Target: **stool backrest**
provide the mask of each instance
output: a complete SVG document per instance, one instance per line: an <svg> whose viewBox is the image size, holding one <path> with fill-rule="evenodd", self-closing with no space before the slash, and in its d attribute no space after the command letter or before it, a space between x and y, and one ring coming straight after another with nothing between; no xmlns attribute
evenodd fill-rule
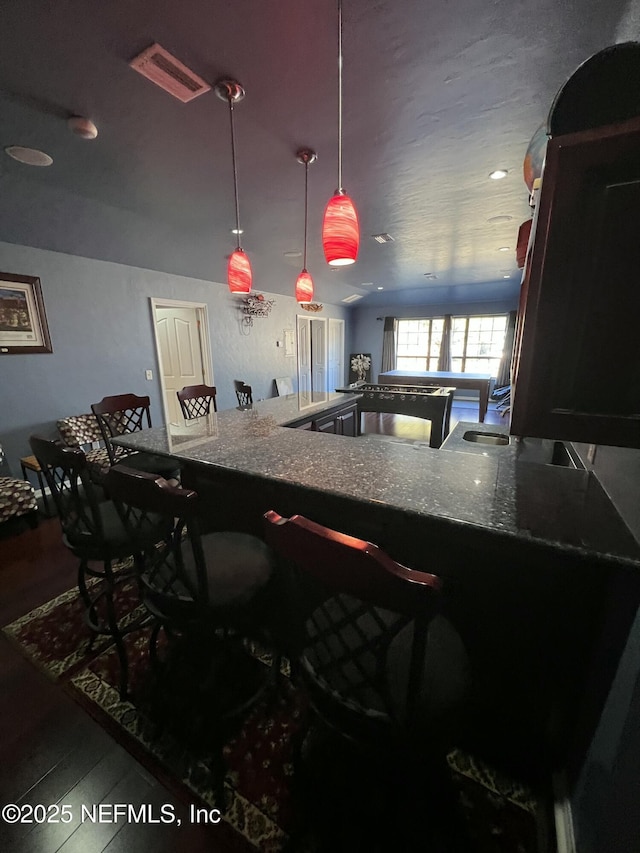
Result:
<svg viewBox="0 0 640 853"><path fill-rule="evenodd" d="M142 554L140 578L146 605L157 615L173 623L197 618L209 602L207 573L197 518L198 497L196 492L171 485L159 475L140 471L118 464L111 468L106 478L105 486L117 509L131 542L134 551ZM185 571L185 554L190 547L192 559L193 572ZM159 524L164 532L158 540Z"/></svg>
<svg viewBox="0 0 640 853"><path fill-rule="evenodd" d="M238 401L239 406L243 407L253 405L252 391L252 387L240 380L234 380L234 388Z"/></svg>
<svg viewBox="0 0 640 853"><path fill-rule="evenodd" d="M410 569L395 561L374 544L330 529L298 515L286 519L271 511L264 516L266 543L291 566L289 593L292 627L292 648L316 709L332 725L340 727L341 721L356 715L363 725L372 712L403 726L412 719L421 687L429 626L437 611L441 582L438 576ZM401 656L398 679L389 676L390 660ZM400 701L391 687L400 681Z"/></svg>
<svg viewBox="0 0 640 853"><path fill-rule="evenodd" d="M104 532L101 514L99 510L99 496L91 479L84 452L80 449L64 446L57 442L34 435L29 440L32 451L39 464L52 496L63 532L71 548L77 546L87 549L93 546L102 553L104 540Z"/></svg>
<svg viewBox="0 0 640 853"><path fill-rule="evenodd" d="M146 396L139 396L132 394L124 394L105 397L98 403L92 404L91 409L97 419L102 436L109 454L112 466L117 462L117 455L115 449L111 443L111 438L151 427L150 406L150 398Z"/></svg>
<svg viewBox="0 0 640 853"><path fill-rule="evenodd" d="M216 397L216 386L199 385L187 386L176 392L184 419L190 419L204 416L209 414L212 406L214 412L217 412Z"/></svg>

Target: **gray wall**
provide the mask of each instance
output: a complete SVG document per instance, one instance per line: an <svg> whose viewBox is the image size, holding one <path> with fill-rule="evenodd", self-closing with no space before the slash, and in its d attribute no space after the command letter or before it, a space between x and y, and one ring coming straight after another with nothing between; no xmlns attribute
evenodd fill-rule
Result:
<svg viewBox="0 0 640 853"><path fill-rule="evenodd" d="M27 437L33 432L54 436L56 419L90 411L90 405L107 395L131 392L152 397L152 423L159 426L164 420L149 297L207 303L209 314L214 382L218 390L218 409L226 409L238 405L231 381L239 377L252 385L256 399L275 395L274 377L296 374L296 358L285 357L284 348L275 346L286 328L295 329L298 307L294 297L264 295L276 301L269 318L256 318L248 336L242 333L238 300L221 284L0 242L0 272L40 277L53 350L53 354L0 355L0 437L13 473L20 473L19 458L30 453ZM321 316L348 319L348 310L326 304ZM345 323L346 349L349 353L349 328ZM145 380L146 369L153 369L153 381Z"/></svg>

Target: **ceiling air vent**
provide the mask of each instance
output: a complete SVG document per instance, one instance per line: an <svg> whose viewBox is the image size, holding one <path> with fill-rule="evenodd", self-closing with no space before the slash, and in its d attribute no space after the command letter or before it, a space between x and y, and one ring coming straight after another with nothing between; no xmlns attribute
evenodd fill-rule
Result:
<svg viewBox="0 0 640 853"><path fill-rule="evenodd" d="M349 296L348 296L343 299L342 298L342 302L347 303L351 303L360 299L363 298L362 295L358 294L353 294Z"/></svg>
<svg viewBox="0 0 640 853"><path fill-rule="evenodd" d="M128 63L131 67L176 98L185 103L210 90L210 85L174 57L166 50L158 44L154 43Z"/></svg>
<svg viewBox="0 0 640 853"><path fill-rule="evenodd" d="M372 235L373 239L377 242L382 244L383 243L393 242L394 238L389 234L385 232L383 233Z"/></svg>

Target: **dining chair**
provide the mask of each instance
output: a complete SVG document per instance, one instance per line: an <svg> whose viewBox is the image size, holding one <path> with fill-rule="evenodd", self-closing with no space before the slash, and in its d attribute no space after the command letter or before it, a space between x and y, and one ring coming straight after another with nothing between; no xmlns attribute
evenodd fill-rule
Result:
<svg viewBox="0 0 640 853"><path fill-rule="evenodd" d="M153 621L148 651L157 680L152 705L163 729L169 727L177 737L210 762L218 807L223 809L225 768L223 754L226 731L245 715L277 680L281 658L273 652L270 665L263 664L252 652L254 642L264 649L274 648L272 637L275 612L273 560L269 548L258 537L236 532L215 532L201 535L199 522L200 504L196 491L170 485L164 478L116 464L107 475L107 488L119 511L134 550L142 552L139 577L144 604ZM164 519L165 533L161 542L151 544L150 530L157 515Z"/></svg>
<svg viewBox="0 0 640 853"><path fill-rule="evenodd" d="M0 523L16 518L24 518L31 528L35 528L38 524L38 507L35 492L31 484L24 479L13 477L3 448L0 443Z"/></svg>
<svg viewBox="0 0 640 853"><path fill-rule="evenodd" d="M176 392L184 419L190 419L204 416L209 414L212 406L214 412L217 412L216 397L216 386L199 385L187 386Z"/></svg>
<svg viewBox="0 0 640 853"><path fill-rule="evenodd" d="M128 465L139 470L160 474L168 479L180 479L179 464L172 458L145 452L128 450L112 443L112 439L124 435L152 427L150 412L150 397L131 394L122 394L104 397L100 402L91 405L92 411L97 420L109 458L110 464L114 465L126 459Z"/></svg>
<svg viewBox="0 0 640 853"><path fill-rule="evenodd" d="M239 406L242 408L253 405L252 388L241 380L234 380L234 387Z"/></svg>
<svg viewBox="0 0 640 853"><path fill-rule="evenodd" d="M30 441L32 451L39 463L51 493L61 527L63 542L78 559L78 589L84 608L85 620L90 632L89 649L99 635L113 639L120 666L119 693L123 700L128 691L128 658L124 639L125 635L140 628L148 617L142 611L136 615L140 600L134 580L134 554L128 534L112 501L104 499L103 491L92 481L85 453L80 449L65 446L58 442L32 435ZM157 517L149 524L150 536L157 541L161 535ZM123 589L129 581L132 586Z"/></svg>
<svg viewBox="0 0 640 853"><path fill-rule="evenodd" d="M296 514L288 519L271 510L264 515L265 540L287 569L287 591L281 600L282 617L289 637L286 650L292 662L292 678L308 697L312 713L295 742L294 773L304 775L303 744L317 729L338 735L338 740L353 750L358 762L370 761L381 779L425 779L430 774L438 780L435 786L452 803L455 799L452 789L446 792L448 774L446 755L469 688L469 662L460 636L440 611L442 580L434 574L409 568L394 560L376 545L329 528ZM337 756L342 746L324 748Z"/></svg>

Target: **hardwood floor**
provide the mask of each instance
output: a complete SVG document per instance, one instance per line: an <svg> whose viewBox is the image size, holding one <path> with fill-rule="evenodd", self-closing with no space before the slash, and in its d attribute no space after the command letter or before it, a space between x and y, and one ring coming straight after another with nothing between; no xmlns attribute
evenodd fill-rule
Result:
<svg viewBox="0 0 640 853"><path fill-rule="evenodd" d="M362 420L362 428L363 434L371 434L384 435L405 440L428 442L430 435L430 422L419 418L402 415L371 413L363 413ZM459 421L478 422L478 404L470 401L460 401L453 404L450 426L451 431ZM488 424L504 425L506 421L496 409L496 403L490 403L484 422Z"/></svg>
<svg viewBox="0 0 640 853"><path fill-rule="evenodd" d="M0 635L0 717L3 732L0 741L0 805L71 804L74 820L70 823L42 824L8 824L0 819L0 850L21 853L121 853L151 849L159 853L187 849L195 852L216 850L222 853L247 849L245 844L230 841L226 827L191 825L188 819L188 804L180 801L157 781L58 686L26 660L4 635ZM0 624L4 625L76 584L76 560L62 544L58 520L44 518L35 531L20 521L5 523L0 540ZM127 823L93 823L80 821L80 806L104 803L150 804L157 816L160 804L172 804L182 826Z"/></svg>
<svg viewBox="0 0 640 853"><path fill-rule="evenodd" d="M58 686L26 660L4 635L0 635L0 717L3 732L0 741L0 805L11 803L22 805L70 803L75 818L71 823L10 825L0 820L0 850L21 853L117 853L153 849L156 853L188 849L194 853L207 850L229 853L247 849L245 843L230 837L226 827L191 825L187 818L188 803L182 802L154 778ZM77 561L62 543L58 520L43 518L35 531L21 521L6 523L0 529L0 625L5 625L76 584ZM156 811L162 803L172 804L183 825L79 822L80 806L101 803L151 804ZM414 417L368 414L365 430L412 440L428 440L428 423ZM459 420L477 421L477 405L455 405L452 425ZM502 423L499 413L489 410L487 423Z"/></svg>

